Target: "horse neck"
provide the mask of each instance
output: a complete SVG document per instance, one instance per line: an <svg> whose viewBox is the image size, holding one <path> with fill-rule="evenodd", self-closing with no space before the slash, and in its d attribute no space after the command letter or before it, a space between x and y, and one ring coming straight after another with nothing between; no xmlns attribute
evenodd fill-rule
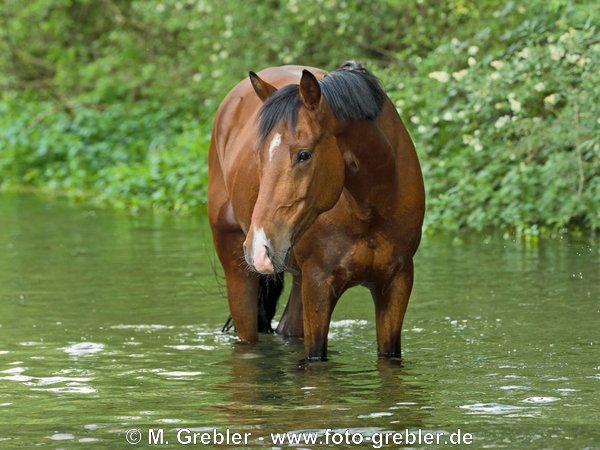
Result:
<svg viewBox="0 0 600 450"><path fill-rule="evenodd" d="M346 162L346 173L345 188L353 196L355 201L362 209L379 212L383 214L393 205L397 182L395 149L384 133L378 121L353 121L348 123L337 137L338 143Z"/></svg>

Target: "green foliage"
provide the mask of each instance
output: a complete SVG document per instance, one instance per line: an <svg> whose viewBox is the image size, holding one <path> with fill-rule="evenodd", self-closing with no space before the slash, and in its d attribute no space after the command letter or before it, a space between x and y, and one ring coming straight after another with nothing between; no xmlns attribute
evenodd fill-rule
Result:
<svg viewBox="0 0 600 450"><path fill-rule="evenodd" d="M599 139L600 69L600 44L596 25L582 7L569 6L554 2L561 7L552 11L541 5L531 4L519 11L508 8L497 12L496 18L501 24L505 15L522 14L522 20L513 28L494 34L486 27L467 40L452 39L435 50L422 61L418 75L407 79L388 71L385 76L393 89L392 96L409 121L417 146L421 151L429 198L428 222L434 229L481 228L488 226L526 227L536 225L556 229L575 224L588 229L600 229L600 143Z"/></svg>
<svg viewBox="0 0 600 450"><path fill-rule="evenodd" d="M593 2L562 0L522 2L487 0L430 0L366 2L357 0L259 1L159 0L4 0L0 31L0 70L0 187L28 185L127 208L184 211L199 209L206 202L206 155L212 117L221 99L248 71L291 62L333 69L346 59L358 59L378 75L405 120L420 153L428 194L427 226L429 230L496 227L561 229L573 225L588 229L600 229L600 126L599 7Z"/></svg>
<svg viewBox="0 0 600 450"><path fill-rule="evenodd" d="M57 112L51 102L25 101L20 96L6 95L0 100L0 148L4 149L0 161L1 187L6 189L24 184L66 193L73 197L92 197L96 200L120 207L167 210L183 212L199 208L206 201L207 167L206 155L210 133L209 127L197 125L172 108L165 107L157 109L143 103L132 105L117 103L99 111L79 107L73 118L64 112Z"/></svg>

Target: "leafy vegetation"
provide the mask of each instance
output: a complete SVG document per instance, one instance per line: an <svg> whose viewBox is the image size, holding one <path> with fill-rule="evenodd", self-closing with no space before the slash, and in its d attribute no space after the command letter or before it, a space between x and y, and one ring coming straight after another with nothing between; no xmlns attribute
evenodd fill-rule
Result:
<svg viewBox="0 0 600 450"><path fill-rule="evenodd" d="M356 0L334 0L247 2L128 0L4 0L0 20L0 73L0 185L4 190L28 186L126 208L184 212L200 209L206 200L206 155L213 113L226 92L250 71L273 65L296 63L333 69L346 59L357 59L377 74L405 120L419 150L428 192L427 224L430 230L494 227L555 230L574 226L594 230L600 229L600 41L598 35L600 8L595 2L557 0L522 2L486 0L428 0L367 2Z"/></svg>

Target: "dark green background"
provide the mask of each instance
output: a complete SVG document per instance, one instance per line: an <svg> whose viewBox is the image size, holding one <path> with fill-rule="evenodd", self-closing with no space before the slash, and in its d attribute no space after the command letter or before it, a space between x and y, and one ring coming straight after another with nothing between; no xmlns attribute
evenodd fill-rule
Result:
<svg viewBox="0 0 600 450"><path fill-rule="evenodd" d="M0 4L0 185L4 190L32 188L136 210L189 211L201 209L206 199L206 154L213 113L226 92L250 71L291 62L333 69L348 58L360 61L378 76L403 117L417 145L425 176L428 195L427 230L500 227L535 235L542 231L600 228L599 137L600 78L598 24L600 19L599 2L560 0L520 2L483 0L413 1L243 1L3 0Z"/></svg>

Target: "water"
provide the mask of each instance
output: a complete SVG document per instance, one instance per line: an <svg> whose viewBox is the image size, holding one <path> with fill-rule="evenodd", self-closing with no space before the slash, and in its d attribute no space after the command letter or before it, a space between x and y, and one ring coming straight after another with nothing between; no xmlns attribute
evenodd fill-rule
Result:
<svg viewBox="0 0 600 450"><path fill-rule="evenodd" d="M224 291L204 218L130 217L124 214L21 196L0 196L0 445L9 448L127 448L125 430L139 428L148 447L148 429L164 429L165 448L176 448L177 429L189 428L196 432L251 432L247 447L269 447L271 432L349 430L364 442L348 448L371 448L376 434L384 431L419 432L472 433L475 448L600 448L600 247L597 238L543 240L536 246L494 235L468 235L460 238L426 238L418 254L416 283L403 330L403 364L376 359L373 307L366 290L350 290L335 310L330 337L330 360L324 363L302 364L302 343L265 335L257 346L237 345L234 336L219 331L228 315Z"/></svg>

